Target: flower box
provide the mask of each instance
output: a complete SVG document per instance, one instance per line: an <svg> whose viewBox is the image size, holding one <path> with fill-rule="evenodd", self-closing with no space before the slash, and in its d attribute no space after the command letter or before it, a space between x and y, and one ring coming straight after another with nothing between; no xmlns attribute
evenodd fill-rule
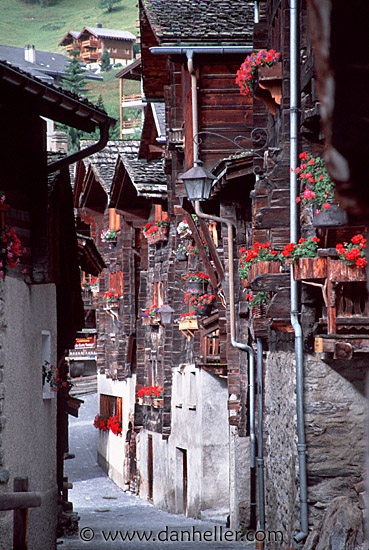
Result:
<svg viewBox="0 0 369 550"><path fill-rule="evenodd" d="M119 306L120 302L118 301L110 301L108 302L104 302L103 305L103 309L106 310L119 309Z"/></svg>
<svg viewBox="0 0 369 550"><path fill-rule="evenodd" d="M144 398L142 397L137 397L137 404L139 405L143 405L144 401Z"/></svg>
<svg viewBox="0 0 369 550"><path fill-rule="evenodd" d="M261 317L253 318L253 327L254 337L257 338L267 338L269 335L269 327L271 323L271 320L267 318L264 316L265 317Z"/></svg>
<svg viewBox="0 0 369 550"><path fill-rule="evenodd" d="M244 287L250 285L257 276L262 274L271 273L279 273L281 269L281 262L277 261L260 261L253 264L249 269L247 281L247 285L243 282Z"/></svg>
<svg viewBox="0 0 369 550"><path fill-rule="evenodd" d="M145 325L156 325L160 324L160 316L156 315L157 316L151 316L143 317L142 320L142 324Z"/></svg>
<svg viewBox="0 0 369 550"><path fill-rule="evenodd" d="M156 407L163 407L163 399L159 399L153 398L152 403L153 406Z"/></svg>
<svg viewBox="0 0 369 550"><path fill-rule="evenodd" d="M335 260L328 257L327 264L327 274L330 281L343 282L361 282L366 281L366 272L365 268L361 268L347 265L343 260Z"/></svg>
<svg viewBox="0 0 369 550"><path fill-rule="evenodd" d="M315 257L309 258L299 258L296 263L293 264L293 275L295 280L304 280L323 279L327 277L327 258L321 258Z"/></svg>
<svg viewBox="0 0 369 550"><path fill-rule="evenodd" d="M169 230L168 226L160 226L158 231L152 234L147 235L145 232L145 237L147 238L148 244L154 244L159 242L163 242L167 241L168 237L168 230Z"/></svg>
<svg viewBox="0 0 369 550"><path fill-rule="evenodd" d="M213 306L213 305L211 302L210 304L206 304L202 306L197 306L193 304L193 308L195 312L197 315L205 317L205 316L209 316L212 310Z"/></svg>
<svg viewBox="0 0 369 550"><path fill-rule="evenodd" d="M152 404L153 398L150 396L144 396L143 399L143 404L149 406L153 405Z"/></svg>
<svg viewBox="0 0 369 550"><path fill-rule="evenodd" d="M180 330L197 330L198 328L198 323L197 319L194 319L190 320L178 321L178 326Z"/></svg>
<svg viewBox="0 0 369 550"><path fill-rule="evenodd" d="M348 223L348 217L346 211L342 210L337 203L331 203L330 208L323 210L318 214L316 212L316 207L314 207L313 220L313 227L335 227L349 224Z"/></svg>

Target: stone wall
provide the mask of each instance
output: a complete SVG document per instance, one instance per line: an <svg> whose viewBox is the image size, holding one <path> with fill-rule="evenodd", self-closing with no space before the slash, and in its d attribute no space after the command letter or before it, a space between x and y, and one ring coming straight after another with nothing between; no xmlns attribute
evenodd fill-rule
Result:
<svg viewBox="0 0 369 550"><path fill-rule="evenodd" d="M353 485L361 480L364 469L364 430L366 415L366 406L364 392L364 372L359 363L350 365L351 377L346 369L339 374L317 356L305 354L305 397L305 430L308 455L307 462L309 513L309 529L316 529L326 509L335 497L347 496L353 499L358 498ZM295 373L294 353L285 352L268 353L265 376L265 466L266 522L269 530L281 530L284 535L284 542L294 546L293 537L300 529L299 504L299 476L297 456Z"/></svg>

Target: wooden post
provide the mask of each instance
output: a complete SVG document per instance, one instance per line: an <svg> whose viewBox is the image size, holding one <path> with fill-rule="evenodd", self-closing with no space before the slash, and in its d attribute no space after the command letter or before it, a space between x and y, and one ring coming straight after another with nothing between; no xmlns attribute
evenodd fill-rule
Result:
<svg viewBox="0 0 369 550"><path fill-rule="evenodd" d="M13 528L13 550L28 550L28 508L23 509L14 509ZM28 477L18 477L14 479L14 492L28 492Z"/></svg>

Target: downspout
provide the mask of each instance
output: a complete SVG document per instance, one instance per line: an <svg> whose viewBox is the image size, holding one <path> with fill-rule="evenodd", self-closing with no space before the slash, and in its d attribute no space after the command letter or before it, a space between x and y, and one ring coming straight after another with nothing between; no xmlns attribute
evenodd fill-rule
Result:
<svg viewBox="0 0 369 550"><path fill-rule="evenodd" d="M264 532L265 530L265 510L264 473L263 442L263 347L261 338L257 338L257 397L258 401L257 403L258 417L257 415L258 429L257 446L258 452L257 456L258 484L259 510L259 516L260 530Z"/></svg>
<svg viewBox="0 0 369 550"><path fill-rule="evenodd" d="M231 342L232 346L248 353L249 359L249 380L250 402L250 489L250 529L256 529L256 511L255 478L256 473L255 464L255 448L256 444L255 429L255 387L254 350L248 345L237 342L235 338L235 314L234 291L233 246L233 223L228 219L206 214L202 212L198 201L195 201L195 211L199 218L207 219L213 221L226 224L228 233L228 260L229 282L230 325L231 331ZM197 90L197 79L193 64L193 50L187 50L188 68L191 78L192 114L193 129L194 165L198 160L198 144L196 138L198 131L198 113Z"/></svg>
<svg viewBox="0 0 369 550"><path fill-rule="evenodd" d="M47 175L68 166L73 163L77 162L103 149L106 145L108 141L109 137L109 129L112 124L112 120L109 119L99 124L100 134L99 141L92 145L80 151L78 151L59 160L52 163L47 166Z"/></svg>
<svg viewBox="0 0 369 550"><path fill-rule="evenodd" d="M306 460L306 451L303 398L303 366L304 362L302 328L299 322L298 284L293 277L292 265L290 269L291 289L291 322L295 335L296 381L297 432L298 438L297 448L298 452L300 488L300 532L296 534L295 539L298 543L308 537L308 514L307 491ZM297 194L297 175L295 171L298 165L298 109L297 76L298 53L297 46L297 25L298 19L297 4L298 0L290 0L290 7L290 242L297 242L298 234L298 212L296 200Z"/></svg>

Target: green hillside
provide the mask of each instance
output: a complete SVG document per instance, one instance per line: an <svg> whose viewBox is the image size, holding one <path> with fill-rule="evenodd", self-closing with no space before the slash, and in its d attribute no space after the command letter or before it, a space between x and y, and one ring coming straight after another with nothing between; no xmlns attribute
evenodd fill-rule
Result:
<svg viewBox="0 0 369 550"><path fill-rule="evenodd" d="M81 31L84 26L96 27L97 23L101 23L103 27L121 30L127 30L136 35L136 21L138 17L137 0L124 0L114 8L112 12L108 13L98 7L99 0L59 0L57 5L49 7L43 7L39 5L27 4L19 0L0 0L0 44L19 47L29 44L34 44L37 50L48 51L58 53L64 53L62 48L57 45L69 30Z"/></svg>
<svg viewBox="0 0 369 550"><path fill-rule="evenodd" d="M114 8L112 12L108 13L98 7L99 0L58 0L57 5L48 7L24 3L20 0L0 0L0 44L18 47L23 47L27 44L33 44L37 50L66 54L64 49L57 45L70 30L81 31L84 26L96 27L98 22L107 28L129 31L136 35L136 22L138 15L137 0L124 0ZM105 108L110 115L118 120L117 126L119 126L119 80L115 78L116 71L109 71L101 74L104 78L104 82L89 82L87 86L89 100L95 103L101 93ZM141 89L138 82L127 83L126 94Z"/></svg>

